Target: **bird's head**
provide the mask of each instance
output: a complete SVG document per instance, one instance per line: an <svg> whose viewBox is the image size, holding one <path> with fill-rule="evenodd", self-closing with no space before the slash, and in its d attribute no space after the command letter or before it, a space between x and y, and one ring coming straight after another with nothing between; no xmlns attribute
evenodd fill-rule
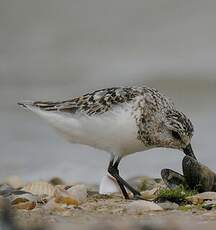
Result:
<svg viewBox="0 0 216 230"><path fill-rule="evenodd" d="M183 150L185 154L190 156L196 159L191 146L191 139L193 135L194 130L193 126L191 122L186 116L186 115L176 110L169 110L167 111L166 111L161 122L158 128L157 142L157 144L158 142L160 147L164 147L178 149Z"/></svg>

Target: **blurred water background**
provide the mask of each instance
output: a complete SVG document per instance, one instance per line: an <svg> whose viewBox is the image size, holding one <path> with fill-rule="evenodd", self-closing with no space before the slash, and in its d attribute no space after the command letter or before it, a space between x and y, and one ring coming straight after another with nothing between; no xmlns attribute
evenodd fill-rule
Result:
<svg viewBox="0 0 216 230"><path fill-rule="evenodd" d="M215 28L216 16L216 1L184 0L180 1L170 0L74 0L0 0L0 153L0 179L10 175L19 175L26 180L39 179L47 179L57 175L69 181L77 180L88 182L99 182L108 164L109 155L104 152L84 146L70 144L56 134L43 120L31 113L23 110L15 104L22 99L42 100L61 100L80 95L90 90L112 86L121 86L145 84L157 88L171 97L180 109L190 116L195 126L195 135L193 139L194 151L201 162L216 170L215 138L216 122L216 32ZM183 154L177 150L155 149L147 152L131 155L123 160L121 166L122 174L127 178L139 175L159 176L161 169L167 167L181 171L181 162Z"/></svg>

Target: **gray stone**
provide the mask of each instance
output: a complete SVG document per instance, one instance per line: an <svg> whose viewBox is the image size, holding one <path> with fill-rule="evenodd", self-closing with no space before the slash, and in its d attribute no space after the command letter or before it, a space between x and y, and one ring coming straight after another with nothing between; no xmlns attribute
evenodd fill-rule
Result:
<svg viewBox="0 0 216 230"><path fill-rule="evenodd" d="M178 209L179 205L173 202L171 202L167 201L167 202L158 203L159 206L165 210L174 210Z"/></svg>
<svg viewBox="0 0 216 230"><path fill-rule="evenodd" d="M151 211L161 211L164 209L160 207L160 206L153 202L141 200L137 200L139 201L134 201L130 203L126 206L126 210L128 214L137 215L143 214L143 213Z"/></svg>

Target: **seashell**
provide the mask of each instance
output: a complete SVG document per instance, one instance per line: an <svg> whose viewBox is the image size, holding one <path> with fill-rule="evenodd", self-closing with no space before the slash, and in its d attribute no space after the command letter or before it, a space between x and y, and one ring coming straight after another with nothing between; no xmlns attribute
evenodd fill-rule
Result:
<svg viewBox="0 0 216 230"><path fill-rule="evenodd" d="M15 205L13 205L13 208L20 209L31 210L35 208L36 206L36 202L23 202L19 203Z"/></svg>
<svg viewBox="0 0 216 230"><path fill-rule="evenodd" d="M69 196L70 195L65 188L65 186L60 185L56 185L58 186L55 186L54 197L61 196L59 195L64 196Z"/></svg>
<svg viewBox="0 0 216 230"><path fill-rule="evenodd" d="M114 193L119 192L121 191L119 186L115 179L109 174L108 173L102 178L99 188L99 194L110 194Z"/></svg>
<svg viewBox="0 0 216 230"><path fill-rule="evenodd" d="M164 182L167 186L167 187L171 188L171 189L176 187L180 185L184 185L182 186L187 187L187 184L185 179L184 176L170 169L162 169L161 172L161 176Z"/></svg>
<svg viewBox="0 0 216 230"><path fill-rule="evenodd" d="M35 181L37 182L33 182L26 185L22 188L22 192L23 191L29 192L35 195L41 196L43 195L47 195L49 197L53 196L54 194L55 189L54 186L44 181Z"/></svg>
<svg viewBox="0 0 216 230"><path fill-rule="evenodd" d="M2 184L1 186L0 184L0 195L5 197L11 194L15 189L14 189L10 186L6 184Z"/></svg>
<svg viewBox="0 0 216 230"><path fill-rule="evenodd" d="M211 191L216 191L216 174L206 166L200 163L196 160L191 157L187 156L185 156L182 162L183 171L185 179L187 183L191 189L195 189L200 192Z"/></svg>
<svg viewBox="0 0 216 230"><path fill-rule="evenodd" d="M82 203L86 201L87 199L87 187L83 184L77 184L79 185L75 185L73 186L68 189L67 188L67 193L68 191L71 197L72 197L80 203Z"/></svg>
<svg viewBox="0 0 216 230"><path fill-rule="evenodd" d="M23 209L30 210L36 207L37 199L38 201L38 196L32 194L24 191L18 190L14 190L9 193L5 194L5 196L4 196L7 201L9 201L12 206L13 207L19 209Z"/></svg>
<svg viewBox="0 0 216 230"><path fill-rule="evenodd" d="M141 195L144 200L153 201L157 196L160 189L159 187L155 188L154 188L150 190L146 190L141 192Z"/></svg>
<svg viewBox="0 0 216 230"><path fill-rule="evenodd" d="M10 176L6 178L4 182L5 183L9 185L11 187L15 189L18 189L24 186L24 183L20 177L16 176Z"/></svg>
<svg viewBox="0 0 216 230"><path fill-rule="evenodd" d="M159 186L157 185L160 185L161 181L161 179L156 178L152 178L145 176L137 176L139 177L134 177L128 180L128 183L139 191L151 190L152 189Z"/></svg>
<svg viewBox="0 0 216 230"><path fill-rule="evenodd" d="M195 159L189 156L185 156L182 161L183 175L180 174L170 169L162 169L161 174L161 176L165 184L170 188L174 188L177 186L182 185L186 188L194 189L198 191L199 192L216 191L216 174L206 166L202 164Z"/></svg>
<svg viewBox="0 0 216 230"><path fill-rule="evenodd" d="M7 198L13 206L14 205L15 205L19 203L28 202L37 202L38 198L38 196L31 194L31 193L19 190L16 190L12 192Z"/></svg>
<svg viewBox="0 0 216 230"><path fill-rule="evenodd" d="M54 199L55 197L54 201L57 203L59 203L69 205L78 205L79 203L79 201L74 198L69 191L65 190L61 187L60 186L56 186L56 188L54 194Z"/></svg>
<svg viewBox="0 0 216 230"><path fill-rule="evenodd" d="M68 186L58 185L60 186L56 186L54 194L54 198L55 197L57 202L62 203L74 203L79 204L85 202L87 198L87 187L84 185L80 185ZM71 199L73 200L69 201L65 198L70 198L69 200ZM63 198L64 196L64 200Z"/></svg>
<svg viewBox="0 0 216 230"><path fill-rule="evenodd" d="M216 192L202 192L204 193L200 193L193 196L187 197L187 200L191 202L193 204L201 204L205 201L210 200L216 201Z"/></svg>

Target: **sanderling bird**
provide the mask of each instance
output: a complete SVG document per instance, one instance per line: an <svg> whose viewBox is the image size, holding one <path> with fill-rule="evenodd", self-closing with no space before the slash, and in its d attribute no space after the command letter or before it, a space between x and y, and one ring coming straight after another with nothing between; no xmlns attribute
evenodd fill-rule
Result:
<svg viewBox="0 0 216 230"><path fill-rule="evenodd" d="M88 93L80 97L75 97L69 100L57 102L43 101L28 101L17 103L20 105L34 112L45 119L71 142L91 146L105 151L111 154L111 158L108 168L108 173L115 178L125 198L130 199L126 189L130 190L135 198L140 197L140 193L126 182L119 174L118 166L122 158L130 154L137 152L159 147L172 148L182 150L185 154L195 158L190 142L193 134L193 126L190 120L183 113L176 110L172 101L155 89L144 86L140 87L119 87L103 89Z"/></svg>

